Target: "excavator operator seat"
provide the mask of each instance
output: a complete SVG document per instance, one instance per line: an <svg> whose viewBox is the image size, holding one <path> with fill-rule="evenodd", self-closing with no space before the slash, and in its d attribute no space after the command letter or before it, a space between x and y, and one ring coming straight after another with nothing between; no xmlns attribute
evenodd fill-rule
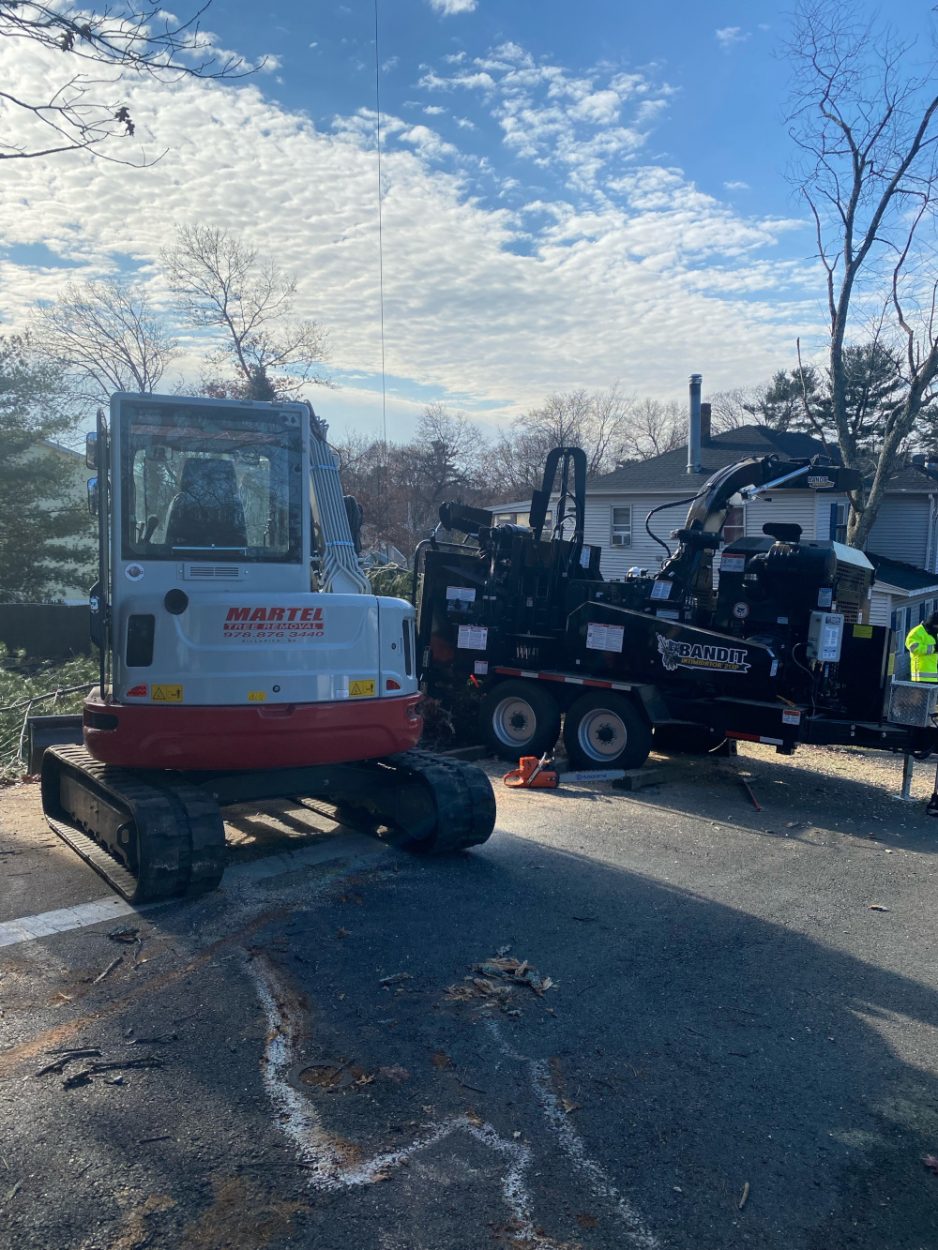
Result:
<svg viewBox="0 0 938 1250"><path fill-rule="evenodd" d="M165 542L172 547L194 547L243 548L248 544L244 508L240 497L234 464L226 459L192 457L184 465L178 492L170 503Z"/></svg>

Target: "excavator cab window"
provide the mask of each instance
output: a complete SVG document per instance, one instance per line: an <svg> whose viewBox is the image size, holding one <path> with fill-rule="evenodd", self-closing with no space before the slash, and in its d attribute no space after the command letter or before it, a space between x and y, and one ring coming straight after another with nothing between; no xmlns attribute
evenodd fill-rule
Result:
<svg viewBox="0 0 938 1250"><path fill-rule="evenodd" d="M210 426L199 410L149 409L144 406L124 410L122 432L122 558L167 560L183 558L264 562L297 562L301 559L302 435L298 427L278 423L275 417L234 410L214 416Z"/></svg>

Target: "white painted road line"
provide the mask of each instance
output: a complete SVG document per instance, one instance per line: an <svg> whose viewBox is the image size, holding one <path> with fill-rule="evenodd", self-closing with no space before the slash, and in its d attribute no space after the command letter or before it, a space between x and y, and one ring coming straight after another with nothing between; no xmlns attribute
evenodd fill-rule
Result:
<svg viewBox="0 0 938 1250"><path fill-rule="evenodd" d="M341 860L344 869L350 870L363 866L371 859L388 853L388 847L372 838L356 833L343 834L298 851L269 855L247 863L234 865L226 871L221 887L247 887L335 860ZM0 923L0 948L11 946L86 927L150 909L156 906L181 901L176 899L134 906L114 894L91 902L15 919Z"/></svg>
<svg viewBox="0 0 938 1250"><path fill-rule="evenodd" d="M10 946L118 918L134 913L137 909L119 897L112 895L84 904L55 910L0 923L0 947Z"/></svg>

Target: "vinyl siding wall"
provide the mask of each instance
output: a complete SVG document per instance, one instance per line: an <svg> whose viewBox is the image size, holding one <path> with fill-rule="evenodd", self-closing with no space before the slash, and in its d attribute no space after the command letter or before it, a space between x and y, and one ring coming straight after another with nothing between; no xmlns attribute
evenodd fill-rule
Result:
<svg viewBox="0 0 938 1250"><path fill-rule="evenodd" d="M588 545L602 547L601 572L606 579L622 579L628 569L636 565L652 573L656 572L665 556L664 549L654 542L645 531L645 518L652 508L665 501L664 496L605 496L595 494L587 497L585 508L585 541ZM652 528L673 550L676 544L668 539L670 532L682 524L686 513L686 506L666 509L651 520ZM631 506L631 544L627 546L611 546L611 540L613 507L619 508Z"/></svg>
<svg viewBox="0 0 938 1250"><path fill-rule="evenodd" d="M777 490L768 495L758 497L745 505L745 536L762 536L764 523L776 522L801 525L804 540L819 538L827 539L829 523L829 504L823 515L822 530L818 534L818 501L816 493L811 491Z"/></svg>

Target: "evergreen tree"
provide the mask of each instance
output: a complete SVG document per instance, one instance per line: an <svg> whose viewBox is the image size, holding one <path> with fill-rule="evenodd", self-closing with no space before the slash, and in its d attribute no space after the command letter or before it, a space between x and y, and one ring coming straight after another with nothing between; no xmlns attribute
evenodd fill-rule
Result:
<svg viewBox="0 0 938 1250"><path fill-rule="evenodd" d="M90 584L92 579L93 527L85 505L73 498L63 472L61 459L49 445L74 430L74 419L63 414L57 405L62 390L57 370L34 359L27 341L19 337L0 339L0 602L32 601L55 596L60 586Z"/></svg>

